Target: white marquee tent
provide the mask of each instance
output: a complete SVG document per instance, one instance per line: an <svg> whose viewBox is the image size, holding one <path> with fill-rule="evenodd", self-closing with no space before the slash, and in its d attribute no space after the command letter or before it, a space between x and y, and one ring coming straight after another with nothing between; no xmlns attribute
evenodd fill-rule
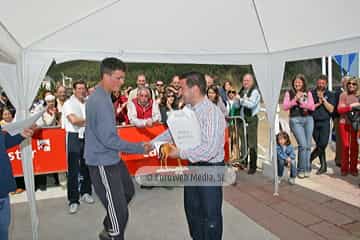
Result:
<svg viewBox="0 0 360 240"><path fill-rule="evenodd" d="M286 61L291 61L360 51L360 28L355 26L360 20L360 1L356 0L339 1L335 0L235 0L217 1L213 0L179 1L155 0L151 1L129 0L70 0L54 1L40 0L34 1L2 0L0 10L0 83L16 108L20 119L27 117L29 108L52 61L61 62L80 59L97 60L110 56L116 56L127 62L191 63L204 64L232 64L237 65L252 64L265 103L272 136L274 132L274 122L277 103ZM33 239L38 239L37 229L38 223L34 193L28 189L34 189L31 155L31 146L25 141L22 145L23 162L33 225ZM267 163L271 167L272 154Z"/></svg>

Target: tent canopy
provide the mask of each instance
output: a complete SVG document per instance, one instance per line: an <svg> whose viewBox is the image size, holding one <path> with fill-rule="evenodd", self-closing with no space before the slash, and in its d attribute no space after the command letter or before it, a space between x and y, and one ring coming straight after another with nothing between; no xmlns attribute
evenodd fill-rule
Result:
<svg viewBox="0 0 360 240"><path fill-rule="evenodd" d="M352 38L360 36L360 28L353 27L360 19L358 12L360 8L360 2L356 0L349 0L345 2L340 2L336 0L309 0L297 1L279 0L275 1L261 0L230 0L223 2L213 0L183 1L177 1L155 0L151 1L125 0L118 1L110 0L80 0L76 1L66 0L56 2L43 0L29 1L12 0L3 2L0 11L0 21L14 37L21 47L29 49L57 51L77 51L147 53L183 53L192 54L215 53L247 54L252 53L270 53Z"/></svg>
<svg viewBox="0 0 360 240"><path fill-rule="evenodd" d="M58 62L81 59L100 60L105 57L114 56L129 62L196 63L203 64L252 64L266 107L271 132L270 136L274 136L275 113L286 61L304 59L336 54L359 52L360 44L360 28L355 26L360 20L360 0L341 1L337 0L275 0L237 0L217 1L213 0L179 1L157 0L148 1L132 0L65 0L59 1L37 0L30 1L12 0L2 0L0 11L0 83L17 109L21 119L25 117L50 64L54 59ZM23 165L31 209L33 228L33 240L37 239L37 229L38 221L34 193L29 190L34 188L30 143L22 143ZM276 180L276 162L274 156L274 137L270 137L271 145L270 158L274 164L273 175Z"/></svg>

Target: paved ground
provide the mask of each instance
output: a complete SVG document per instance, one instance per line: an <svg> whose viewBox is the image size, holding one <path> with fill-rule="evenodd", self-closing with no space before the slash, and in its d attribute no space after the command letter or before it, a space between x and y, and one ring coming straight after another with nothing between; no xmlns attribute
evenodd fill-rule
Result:
<svg viewBox="0 0 360 240"><path fill-rule="evenodd" d="M126 232L126 239L137 240L181 240L190 239L187 228L183 207L183 190L180 188L169 190L159 188L150 190L137 189L137 193L135 199L131 204L130 220ZM101 219L104 215L104 211L99 202L91 206L83 204L78 214L70 216L67 212L67 208L64 197L58 197L61 195L65 196L65 192L59 188L53 188L46 192L41 192L37 193L37 198L47 200L39 200L38 203L40 219L40 239L62 240L66 239L79 240L88 240L97 239L97 233L102 229ZM273 240L280 239L260 226L240 211L225 201L223 206L224 222L224 239L235 240L241 239L252 240ZM11 240L23 240L31 239L31 231L29 211L26 203L20 203L25 199L25 195L12 197L13 202L18 202L12 204L13 218L11 229Z"/></svg>
<svg viewBox="0 0 360 240"><path fill-rule="evenodd" d="M311 178L296 181L298 182L296 183L304 187L324 194L353 205L360 207L360 190L358 186L360 182L360 177L354 177L350 175L342 178L339 168L335 166L334 160L335 156L333 149L329 145L327 148L327 158L328 170L327 174L319 176L312 174ZM266 149L269 143L269 126L267 120L261 120L259 123L258 135L259 151L259 155L263 155L267 158L268 156L267 149ZM280 117L288 122L288 112L280 111ZM313 165L315 174L320 162L316 159ZM292 134L290 134L292 145L297 146L296 140ZM260 115L260 119L266 119L265 113L261 111ZM260 156L258 162L258 166L261 167L262 163Z"/></svg>
<svg viewBox="0 0 360 240"><path fill-rule="evenodd" d="M260 173L253 176L248 176L244 171L238 172L238 185L225 188L225 198L228 202L262 226L277 236L281 239L301 240L308 239L315 240L319 239L340 240L347 240L360 239L360 208L354 206L317 192L311 190L298 185L291 186L286 183L280 184L280 196L276 197L273 196L273 187L272 183L269 179L262 177ZM359 193L359 188L356 192ZM331 182L326 183L331 184Z"/></svg>
<svg viewBox="0 0 360 240"><path fill-rule="evenodd" d="M259 172L253 176L248 175L243 171L239 171L237 185L224 188L224 240L243 239L249 240L286 239L296 240L310 239L351 240L360 239L360 208L356 206L360 200L360 190L355 184L358 179L338 178L333 178L331 173L323 176L314 176L305 180L297 180L297 185L291 186L284 182L280 186L280 196L274 198L272 181L262 176ZM172 190L160 189L144 190L138 188L136 197L130 208L131 214L130 221L127 228L127 239L172 239L189 239L183 207L182 198L182 189L178 188ZM50 188L45 192L38 192L37 195L41 225L40 232L40 239L96 239L97 232L101 230L101 218L104 212L98 202L94 206L82 205L79 213L73 216L67 215L64 189L58 188ZM25 194L12 197L13 222L11 228L11 240L30 239L31 233L30 219ZM349 203L333 198L331 194L345 193L351 189L353 192L341 197ZM326 195L302 186L315 187L320 186L328 191ZM347 200L347 196L354 196L354 199Z"/></svg>

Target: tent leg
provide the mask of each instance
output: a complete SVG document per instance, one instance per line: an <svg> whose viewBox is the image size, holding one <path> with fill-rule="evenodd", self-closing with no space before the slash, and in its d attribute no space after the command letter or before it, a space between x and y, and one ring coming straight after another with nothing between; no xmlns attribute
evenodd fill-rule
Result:
<svg viewBox="0 0 360 240"><path fill-rule="evenodd" d="M278 166L276 156L276 151L275 130L273 125L271 128L270 126L270 152L270 157L272 161L273 166L274 182L274 191L273 195L275 196L279 196L278 190L279 188L278 180L278 176L277 172L278 170Z"/></svg>

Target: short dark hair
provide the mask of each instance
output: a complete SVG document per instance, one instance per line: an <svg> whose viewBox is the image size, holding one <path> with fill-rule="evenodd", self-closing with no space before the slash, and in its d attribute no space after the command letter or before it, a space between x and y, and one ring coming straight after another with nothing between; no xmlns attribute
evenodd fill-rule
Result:
<svg viewBox="0 0 360 240"><path fill-rule="evenodd" d="M322 74L316 79L319 80L323 80L328 81L328 79L327 75L323 74Z"/></svg>
<svg viewBox="0 0 360 240"><path fill-rule="evenodd" d="M75 81L73 84L73 89L76 89L77 85L84 85L86 89L86 87L87 87L85 82L82 80L77 80L79 81Z"/></svg>
<svg viewBox="0 0 360 240"><path fill-rule="evenodd" d="M5 108L0 108L0 117L2 120L2 116L5 111L9 111L13 119L15 115L15 113L14 109L12 109L8 107L3 107Z"/></svg>
<svg viewBox="0 0 360 240"><path fill-rule="evenodd" d="M186 85L189 87L198 86L202 95L206 95L206 83L204 74L203 74L199 72L194 71L190 72L184 73L179 76L180 79L186 79Z"/></svg>
<svg viewBox="0 0 360 240"><path fill-rule="evenodd" d="M103 60L102 61L100 65L100 77L103 78L103 75L106 74L113 74L111 73L117 70L121 70L125 72L126 70L126 66L124 62L117 58L111 57L110 58L106 58Z"/></svg>

